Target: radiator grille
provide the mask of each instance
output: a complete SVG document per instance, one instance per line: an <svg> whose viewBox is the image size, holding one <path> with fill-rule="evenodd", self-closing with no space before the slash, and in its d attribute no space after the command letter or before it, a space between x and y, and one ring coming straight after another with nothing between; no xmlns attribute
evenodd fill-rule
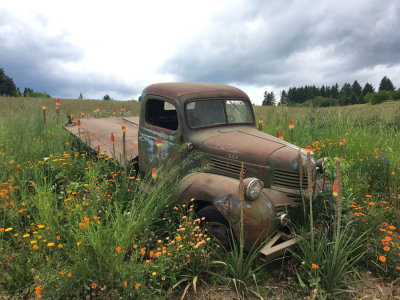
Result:
<svg viewBox="0 0 400 300"><path fill-rule="evenodd" d="M228 162L220 160L214 158L210 158L210 162L212 169L216 171L216 172L220 172L227 173L236 177L239 178L240 173L241 169L241 165L240 163L236 163ZM244 168L244 177L246 173L246 168Z"/></svg>
<svg viewBox="0 0 400 300"><path fill-rule="evenodd" d="M273 185L286 188L289 189L299 190L300 188L300 173L298 172L289 171L285 170L275 169L274 172ZM304 173L303 175L303 179L302 188L307 190L308 186L308 182L307 177Z"/></svg>

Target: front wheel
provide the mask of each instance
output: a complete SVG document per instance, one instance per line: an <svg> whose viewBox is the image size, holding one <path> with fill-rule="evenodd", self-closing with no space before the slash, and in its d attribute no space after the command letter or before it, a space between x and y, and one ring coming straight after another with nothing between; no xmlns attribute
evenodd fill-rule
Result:
<svg viewBox="0 0 400 300"><path fill-rule="evenodd" d="M212 205L208 205L197 212L198 218L205 218L204 222L204 226L208 229L208 232L216 238L226 250L231 248L231 243L235 240L231 235L230 231L229 224L220 212Z"/></svg>

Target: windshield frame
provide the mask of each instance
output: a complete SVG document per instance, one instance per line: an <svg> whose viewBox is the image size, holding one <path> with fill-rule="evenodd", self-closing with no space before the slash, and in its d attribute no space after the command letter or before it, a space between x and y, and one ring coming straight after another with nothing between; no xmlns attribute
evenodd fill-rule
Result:
<svg viewBox="0 0 400 300"><path fill-rule="evenodd" d="M252 104L248 99L242 98L223 98L220 97L216 98L207 98L193 99L189 101L186 102L184 106L184 111L187 127L193 130L208 128L219 127L227 126L248 125L255 125L255 119L254 112ZM213 100L217 100L222 101L223 105L225 119L225 123L220 123L209 125L204 126L192 127L189 120L187 107L190 103L194 102L203 101L211 101ZM242 101L248 104L251 112L252 122L230 123L229 124L228 119L226 106L226 102L231 100L232 101Z"/></svg>

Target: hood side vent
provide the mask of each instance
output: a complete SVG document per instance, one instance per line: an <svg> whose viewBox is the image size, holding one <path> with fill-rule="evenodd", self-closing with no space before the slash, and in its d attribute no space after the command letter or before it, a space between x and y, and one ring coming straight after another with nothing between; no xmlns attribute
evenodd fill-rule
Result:
<svg viewBox="0 0 400 300"><path fill-rule="evenodd" d="M241 169L241 164L237 164L220 160L213 158L209 159L212 169L218 172L228 173L238 178L239 178L240 173ZM246 173L246 167L244 170L244 177Z"/></svg>

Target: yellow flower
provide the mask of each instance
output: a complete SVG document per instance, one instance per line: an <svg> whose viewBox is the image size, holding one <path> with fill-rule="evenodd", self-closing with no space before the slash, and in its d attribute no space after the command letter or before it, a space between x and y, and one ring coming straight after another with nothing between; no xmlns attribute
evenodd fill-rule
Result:
<svg viewBox="0 0 400 300"><path fill-rule="evenodd" d="M26 238L30 236L30 234L27 234L23 235L23 238Z"/></svg>
<svg viewBox="0 0 400 300"><path fill-rule="evenodd" d="M77 246L80 246L82 242L80 240L78 243L77 241Z"/></svg>
<svg viewBox="0 0 400 300"><path fill-rule="evenodd" d="M44 228L44 225L39 224L39 225L36 226L40 229Z"/></svg>
<svg viewBox="0 0 400 300"><path fill-rule="evenodd" d="M155 271L151 274L154 276L157 274Z"/></svg>
<svg viewBox="0 0 400 300"><path fill-rule="evenodd" d="M5 229L5 232L8 232L14 229L10 227L10 228Z"/></svg>
<svg viewBox="0 0 400 300"><path fill-rule="evenodd" d="M29 243L34 244L38 243L37 242L36 240L33 240Z"/></svg>
<svg viewBox="0 0 400 300"><path fill-rule="evenodd" d="M48 243L47 246L50 247L55 245L55 243L51 242L52 243Z"/></svg>
<svg viewBox="0 0 400 300"><path fill-rule="evenodd" d="M58 244L58 248L63 248L63 245L62 244Z"/></svg>

